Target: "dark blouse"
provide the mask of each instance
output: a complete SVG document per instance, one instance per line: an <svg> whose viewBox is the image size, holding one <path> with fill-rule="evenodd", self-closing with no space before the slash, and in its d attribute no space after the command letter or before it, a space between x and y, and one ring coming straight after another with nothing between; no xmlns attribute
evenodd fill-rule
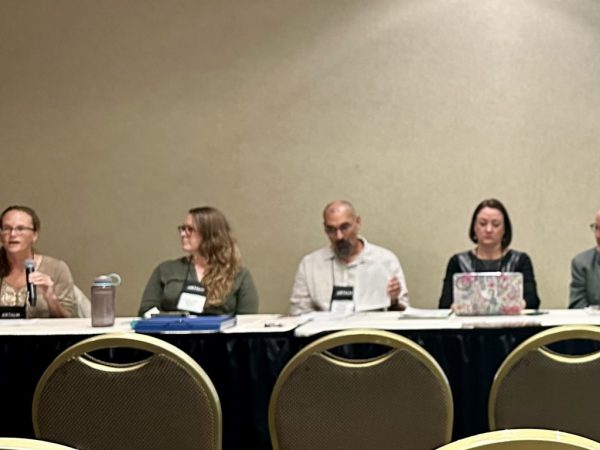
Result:
<svg viewBox="0 0 600 450"><path fill-rule="evenodd" d="M526 308L531 309L538 309L540 304L540 300L538 296L534 272L531 260L526 253L513 250L509 250L501 259L495 260L482 260L476 257L472 251L467 251L453 255L448 262L441 295L439 302L439 308L450 308L453 302L453 277L454 273L495 271L514 272L519 272L523 274L523 291Z"/></svg>

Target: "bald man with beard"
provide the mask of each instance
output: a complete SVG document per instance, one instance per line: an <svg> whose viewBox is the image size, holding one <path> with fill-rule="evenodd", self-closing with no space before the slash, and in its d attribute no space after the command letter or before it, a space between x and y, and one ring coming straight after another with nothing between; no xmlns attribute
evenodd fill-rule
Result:
<svg viewBox="0 0 600 450"><path fill-rule="evenodd" d="M296 274L291 300L290 314L296 315L312 311L338 311L379 310L384 309L403 310L409 305L408 292L403 271L398 259L391 251L370 243L359 233L361 226L361 219L350 202L341 200L329 203L323 211L324 229L331 244L303 257Z"/></svg>

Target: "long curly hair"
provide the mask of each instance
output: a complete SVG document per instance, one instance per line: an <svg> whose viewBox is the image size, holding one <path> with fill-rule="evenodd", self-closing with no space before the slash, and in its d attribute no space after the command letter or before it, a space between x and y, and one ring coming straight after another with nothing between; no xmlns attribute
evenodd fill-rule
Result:
<svg viewBox="0 0 600 450"><path fill-rule="evenodd" d="M241 255L235 239L232 234L230 226L222 212L212 207L198 207L189 210L196 228L202 239L198 252L207 260L208 268L201 282L206 286L207 300L208 304L215 306L223 304L225 297L232 287L234 279L241 267Z"/></svg>
<svg viewBox="0 0 600 450"><path fill-rule="evenodd" d="M32 221L32 226L35 232L39 232L41 225L40 219L35 211L31 208L26 206L18 205L14 205L6 208L0 215L0 227L4 226L3 225L3 220L6 214L11 211L19 211L23 212L27 214L31 217ZM0 278L3 278L9 275L12 269L12 266L7 256L6 250L4 247L0 247Z"/></svg>

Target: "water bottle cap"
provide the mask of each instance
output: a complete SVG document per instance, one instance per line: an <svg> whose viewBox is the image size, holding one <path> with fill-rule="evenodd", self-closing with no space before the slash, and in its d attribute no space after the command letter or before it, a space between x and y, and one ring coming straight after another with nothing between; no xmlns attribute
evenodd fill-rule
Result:
<svg viewBox="0 0 600 450"><path fill-rule="evenodd" d="M121 284L121 278L118 274L114 273L109 274L105 275L100 275L94 278L94 283L95 285L104 286L117 286Z"/></svg>
<svg viewBox="0 0 600 450"><path fill-rule="evenodd" d="M98 276L94 279L94 283L97 284L108 284L112 285L113 283L111 278L107 276L103 275L104 276Z"/></svg>

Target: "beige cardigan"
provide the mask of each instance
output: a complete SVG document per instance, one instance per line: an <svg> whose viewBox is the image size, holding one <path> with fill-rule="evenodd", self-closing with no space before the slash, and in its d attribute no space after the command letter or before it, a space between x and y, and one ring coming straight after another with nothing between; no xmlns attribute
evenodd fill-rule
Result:
<svg viewBox="0 0 600 450"><path fill-rule="evenodd" d="M77 317L77 308L74 295L74 288L72 275L66 263L58 259L43 255L41 255L41 260L39 264L36 268L37 271L47 274L54 281L54 291L60 303L65 309L71 313L71 317ZM26 286L17 291L2 281L0 289L0 305L5 306L20 306L27 305L27 317L34 318L49 318L48 303L40 294L35 307L30 306L27 301L27 291Z"/></svg>

